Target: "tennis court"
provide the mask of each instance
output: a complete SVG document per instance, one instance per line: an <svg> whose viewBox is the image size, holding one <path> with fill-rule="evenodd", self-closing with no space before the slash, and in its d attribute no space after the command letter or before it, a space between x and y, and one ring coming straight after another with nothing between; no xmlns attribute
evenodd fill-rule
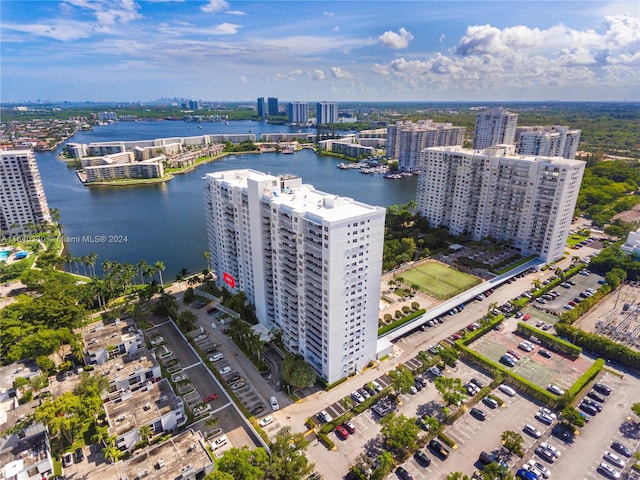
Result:
<svg viewBox="0 0 640 480"><path fill-rule="evenodd" d="M464 291L482 282L475 276L464 273L437 262L429 262L418 267L406 271L398 275L397 279L409 286L415 285L422 291L433 297L440 299L447 299Z"/></svg>

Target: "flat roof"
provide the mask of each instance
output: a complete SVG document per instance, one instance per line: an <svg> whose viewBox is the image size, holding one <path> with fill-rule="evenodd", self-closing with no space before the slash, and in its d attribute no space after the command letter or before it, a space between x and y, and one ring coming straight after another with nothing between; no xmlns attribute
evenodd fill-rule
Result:
<svg viewBox="0 0 640 480"><path fill-rule="evenodd" d="M169 383L165 378L161 381L127 395L123 395L120 399L107 402L104 405L109 421L111 431L118 436L132 430L151 423L172 411L179 409L182 405L182 400L175 395Z"/></svg>
<svg viewBox="0 0 640 480"><path fill-rule="evenodd" d="M90 353L106 348L111 345L117 345L123 342L130 337L143 334L137 328L133 320L129 319L117 321L112 324L105 325L101 322L97 322L89 326L89 330L81 332L86 351Z"/></svg>
<svg viewBox="0 0 640 480"><path fill-rule="evenodd" d="M131 355L125 355L99 365L95 365L95 370L97 374L107 377L111 382L130 377L137 373L150 370L159 365L150 351L142 349Z"/></svg>
<svg viewBox="0 0 640 480"><path fill-rule="evenodd" d="M213 469L213 461L206 448L203 435L198 431L189 430L181 433L158 445L141 450L137 450L131 459L122 462L126 478L170 479L191 478L190 473L199 471L208 468Z"/></svg>

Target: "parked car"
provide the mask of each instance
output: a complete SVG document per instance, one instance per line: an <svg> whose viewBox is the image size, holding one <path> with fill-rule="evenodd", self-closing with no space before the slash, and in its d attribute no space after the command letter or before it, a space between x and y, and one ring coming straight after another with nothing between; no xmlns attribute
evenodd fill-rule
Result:
<svg viewBox="0 0 640 480"><path fill-rule="evenodd" d="M375 380L371 382L371 383L376 392L379 392L383 390L383 387Z"/></svg>
<svg viewBox="0 0 640 480"><path fill-rule="evenodd" d="M498 402L494 399L490 397L486 396L488 397L484 397L482 401L483 401L484 404L493 409L497 408L499 406Z"/></svg>
<svg viewBox="0 0 640 480"><path fill-rule="evenodd" d="M615 451L621 454L626 457L631 457L632 453L633 453L630 449L621 443L617 441L615 441L611 444L611 448Z"/></svg>
<svg viewBox="0 0 640 480"><path fill-rule="evenodd" d="M616 480L620 478L620 472L617 471L605 463L600 463L598 467L597 466L597 471L602 474L608 478Z"/></svg>
<svg viewBox="0 0 640 480"><path fill-rule="evenodd" d="M627 463L614 453L606 451L603 456L604 459L613 465L620 468L624 468L626 464Z"/></svg>
<svg viewBox="0 0 640 480"><path fill-rule="evenodd" d="M414 457L418 463L424 467L428 467L431 463L431 459L421 450L420 450L414 454Z"/></svg>
<svg viewBox="0 0 640 480"><path fill-rule="evenodd" d="M225 366L219 370L219 372L221 375L225 375L229 373L231 373L232 369L230 366Z"/></svg>
<svg viewBox="0 0 640 480"><path fill-rule="evenodd" d="M553 384L549 384L547 387L547 390L552 393L559 396L564 394L565 392L564 390Z"/></svg>
<svg viewBox="0 0 640 480"><path fill-rule="evenodd" d="M597 415L598 411L592 406L584 402L580 404L578 408L584 412L592 416L593 416Z"/></svg>
<svg viewBox="0 0 640 480"><path fill-rule="evenodd" d="M396 475L402 480L413 480L413 478L411 474L405 469L401 466L398 466L396 470Z"/></svg>
<svg viewBox="0 0 640 480"><path fill-rule="evenodd" d="M547 467L533 459L532 459L527 462L527 464L535 468L542 473L543 477L547 480L551 475L551 473Z"/></svg>
<svg viewBox="0 0 640 480"><path fill-rule="evenodd" d="M526 469L521 469L517 471L516 476L517 478L525 480L538 480L537 476L533 473Z"/></svg>
<svg viewBox="0 0 640 480"><path fill-rule="evenodd" d="M345 427L342 425L337 425L335 429L337 436L338 436L344 440L346 440L348 438L349 434Z"/></svg>
<svg viewBox="0 0 640 480"><path fill-rule="evenodd" d="M272 410L276 411L277 410L279 409L279 404L276 397L275 396L271 396L270 399L270 403Z"/></svg>
<svg viewBox="0 0 640 480"><path fill-rule="evenodd" d="M449 455L449 451L439 440L433 439L429 442L429 448L441 457L441 458L446 459Z"/></svg>
<svg viewBox="0 0 640 480"><path fill-rule="evenodd" d="M214 363L223 359L224 357L222 353L216 353L210 357L209 358L208 360L213 363Z"/></svg>
<svg viewBox="0 0 640 480"><path fill-rule="evenodd" d="M351 397L358 403L360 403L364 402L365 399L364 398L358 391L355 391L351 393Z"/></svg>
<svg viewBox="0 0 640 480"><path fill-rule="evenodd" d="M347 421L343 423L344 428L348 431L349 434L351 434L355 433L356 429L355 425L350 421Z"/></svg>
<svg viewBox="0 0 640 480"><path fill-rule="evenodd" d="M528 434L537 439L541 437L542 436L542 432L533 426L529 424L527 424L523 427L523 431Z"/></svg>
<svg viewBox="0 0 640 480"><path fill-rule="evenodd" d="M70 452L66 452L68 453L65 453L62 459L62 466L64 467L68 467L72 465L73 463L73 454Z"/></svg>
<svg viewBox="0 0 640 480"><path fill-rule="evenodd" d="M318 415L321 420L325 422L329 422L332 421L332 417L326 410L322 410Z"/></svg>
<svg viewBox="0 0 640 480"><path fill-rule="evenodd" d="M486 418L486 413L482 410L476 407L474 407L470 410L470 414L475 418L479 420L484 421Z"/></svg>
<svg viewBox="0 0 640 480"><path fill-rule="evenodd" d="M222 435L214 440L211 444L214 450L220 448L225 445L227 444L228 440L226 436L227 435Z"/></svg>
<svg viewBox="0 0 640 480"><path fill-rule="evenodd" d="M537 412L535 416L536 419L543 423L547 425L551 425L554 421L554 419L550 416L542 412Z"/></svg>
<svg viewBox="0 0 640 480"><path fill-rule="evenodd" d="M503 384L501 384L498 388L499 390L507 395L512 397L516 395L516 391L512 388L507 385Z"/></svg>
<svg viewBox="0 0 640 480"><path fill-rule="evenodd" d="M218 397L218 395L214 393L212 393L203 398L205 402L215 401Z"/></svg>
<svg viewBox="0 0 640 480"><path fill-rule="evenodd" d="M546 358L551 358L551 354L546 350L542 349L538 351L538 354Z"/></svg>
<svg viewBox="0 0 640 480"><path fill-rule="evenodd" d="M537 447L535 451L536 455L537 455L541 458L549 463L554 463L556 458L555 457L551 452L546 449L541 447Z"/></svg>
<svg viewBox="0 0 640 480"><path fill-rule="evenodd" d="M273 417L269 416L265 416L267 417L262 418L259 423L260 427L264 427L263 428L274 422Z"/></svg>
<svg viewBox="0 0 640 480"><path fill-rule="evenodd" d="M540 447L544 448L550 451L555 457L555 458L559 458L561 454L557 448L547 442L540 443Z"/></svg>
<svg viewBox="0 0 640 480"><path fill-rule="evenodd" d="M596 391L592 390L591 391L587 393L587 396L592 399L598 402L603 403L605 402L605 398L597 393Z"/></svg>
<svg viewBox="0 0 640 480"><path fill-rule="evenodd" d="M610 387L600 383L596 383L593 388L599 393L604 394L602 395L608 396L612 393Z"/></svg>
<svg viewBox="0 0 640 480"><path fill-rule="evenodd" d="M84 457L83 449L80 447L79 447L75 449L74 454L74 459L75 463L79 463L83 461Z"/></svg>

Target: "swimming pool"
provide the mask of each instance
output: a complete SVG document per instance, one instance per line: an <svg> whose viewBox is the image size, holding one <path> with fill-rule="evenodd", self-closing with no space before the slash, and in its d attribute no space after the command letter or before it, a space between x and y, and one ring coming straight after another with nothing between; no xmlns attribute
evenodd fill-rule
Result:
<svg viewBox="0 0 640 480"><path fill-rule="evenodd" d="M10 254L11 253L7 250L0 250L0 259L5 259L9 258Z"/></svg>

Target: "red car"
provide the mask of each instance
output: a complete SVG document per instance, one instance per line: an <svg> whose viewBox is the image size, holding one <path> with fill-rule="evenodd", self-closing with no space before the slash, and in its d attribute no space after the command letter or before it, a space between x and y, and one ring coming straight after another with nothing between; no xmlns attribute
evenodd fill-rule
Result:
<svg viewBox="0 0 640 480"><path fill-rule="evenodd" d="M529 314L525 314L523 318L523 321L526 321L530 319L531 317L531 315Z"/></svg>
<svg viewBox="0 0 640 480"><path fill-rule="evenodd" d="M337 435L341 437L343 439L347 439L349 435L349 434L346 428L342 425L338 425L335 430Z"/></svg>
<svg viewBox="0 0 640 480"><path fill-rule="evenodd" d="M520 359L520 355L514 351L513 350L509 350L505 353L507 353L515 358L519 360Z"/></svg>
<svg viewBox="0 0 640 480"><path fill-rule="evenodd" d="M214 393L207 395L204 399L204 401L208 402L213 401L217 399L218 399L218 395Z"/></svg>

